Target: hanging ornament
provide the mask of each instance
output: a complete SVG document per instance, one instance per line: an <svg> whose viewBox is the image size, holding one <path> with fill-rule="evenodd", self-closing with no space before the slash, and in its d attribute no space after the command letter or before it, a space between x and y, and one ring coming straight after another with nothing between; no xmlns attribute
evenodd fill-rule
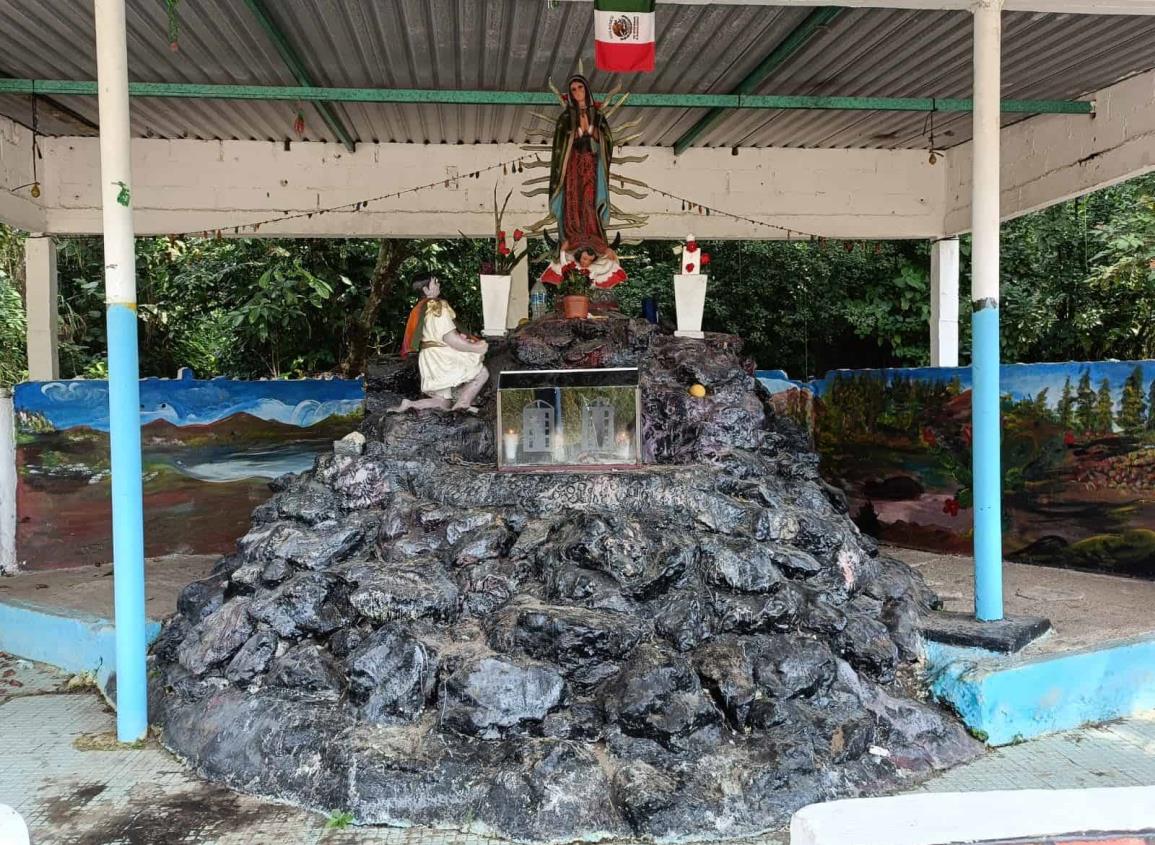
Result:
<svg viewBox="0 0 1155 845"><path fill-rule="evenodd" d="M167 16L167 30L170 49L174 52L179 51L179 45L178 41L179 33L179 20L177 12L177 6L181 0L165 0Z"/></svg>
<svg viewBox="0 0 1155 845"><path fill-rule="evenodd" d="M295 133L298 137L302 137L306 129L305 119L302 110L298 109L295 119L292 126Z"/></svg>

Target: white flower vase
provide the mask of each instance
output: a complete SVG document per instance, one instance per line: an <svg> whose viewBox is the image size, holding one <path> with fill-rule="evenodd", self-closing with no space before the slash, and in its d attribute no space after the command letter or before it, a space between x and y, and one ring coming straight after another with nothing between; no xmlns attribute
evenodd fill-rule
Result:
<svg viewBox="0 0 1155 845"><path fill-rule="evenodd" d="M675 336L703 339L702 324L708 276L700 273L674 275L674 281L677 328Z"/></svg>
<svg viewBox="0 0 1155 845"><path fill-rule="evenodd" d="M490 337L504 337L507 332L507 320L511 287L511 275L493 275L481 274L480 283L483 313L483 335Z"/></svg>

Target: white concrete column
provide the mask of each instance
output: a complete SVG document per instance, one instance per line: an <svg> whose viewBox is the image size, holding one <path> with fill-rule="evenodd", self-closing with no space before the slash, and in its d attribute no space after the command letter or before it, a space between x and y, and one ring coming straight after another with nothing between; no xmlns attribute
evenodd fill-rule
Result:
<svg viewBox="0 0 1155 845"><path fill-rule="evenodd" d="M936 367L958 367L959 241L957 237L934 240L931 244L931 302L930 325L930 364Z"/></svg>
<svg viewBox="0 0 1155 845"><path fill-rule="evenodd" d="M16 547L15 540L17 519L15 502L16 492L15 441L13 401L11 391L5 387L0 387L0 574L13 574L16 569Z"/></svg>
<svg viewBox="0 0 1155 845"><path fill-rule="evenodd" d="M25 238L25 262L26 276L25 287L27 322L27 355L30 381L50 381L59 379L58 333L58 285L56 244L51 237L33 235Z"/></svg>
<svg viewBox="0 0 1155 845"><path fill-rule="evenodd" d="M512 329L517 327L521 319L529 317L529 261L527 259L520 262L512 271L510 292L507 316L507 328ZM514 244L515 254L519 255L528 248L525 239Z"/></svg>

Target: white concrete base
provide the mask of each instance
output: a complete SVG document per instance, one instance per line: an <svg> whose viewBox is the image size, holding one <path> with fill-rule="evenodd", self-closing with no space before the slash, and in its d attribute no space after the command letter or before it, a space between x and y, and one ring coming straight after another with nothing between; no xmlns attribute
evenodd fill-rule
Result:
<svg viewBox="0 0 1155 845"><path fill-rule="evenodd" d="M893 797L845 800L807 806L795 813L791 822L790 845L946 845L950 843L1030 838L1037 839L1064 834L1099 832L1134 832L1155 829L1155 786L1106 789L1030 790L964 793L916 794Z"/></svg>
<svg viewBox="0 0 1155 845"><path fill-rule="evenodd" d="M0 842L4 845L29 845L30 841L27 827L21 816L9 806L0 804Z"/></svg>
<svg viewBox="0 0 1155 845"><path fill-rule="evenodd" d="M704 332L700 331L683 331L679 330L674 332L674 336L696 339L704 339Z"/></svg>
<svg viewBox="0 0 1155 845"><path fill-rule="evenodd" d="M678 274L674 276L675 299L677 322L677 336L702 338L702 323L708 276L696 273L694 274Z"/></svg>
<svg viewBox="0 0 1155 845"><path fill-rule="evenodd" d="M480 281L483 315L483 334L488 337L501 337L506 335L511 287L511 276L491 275L481 274Z"/></svg>
<svg viewBox="0 0 1155 845"><path fill-rule="evenodd" d="M15 498L16 494L15 439L13 402L11 392L6 388L0 388L0 574L14 574L17 568L16 549L16 528L17 522ZM0 838L0 842L6 841Z"/></svg>

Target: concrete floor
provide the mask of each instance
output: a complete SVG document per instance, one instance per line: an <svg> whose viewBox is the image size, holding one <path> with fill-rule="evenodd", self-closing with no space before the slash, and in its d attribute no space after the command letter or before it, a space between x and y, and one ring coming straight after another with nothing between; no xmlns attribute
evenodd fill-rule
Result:
<svg viewBox="0 0 1155 845"><path fill-rule="evenodd" d="M36 845L322 845L381 843L385 845L503 845L502 840L458 832L423 829L372 828L326 829L325 817L287 806L266 802L201 782L151 739L140 748L123 748L114 743L114 715L92 688L64 692L67 678L51 669L0 655L0 802L14 807L26 819ZM921 789L938 792L1155 785L1155 715L1062 734L998 750L927 783ZM758 838L759 845L776 845L785 841L784 831Z"/></svg>
<svg viewBox="0 0 1155 845"><path fill-rule="evenodd" d="M0 579L0 602L12 600L35 605L48 609L82 614L110 620L114 617L113 588L113 567L105 563L81 568L24 573ZM155 620L163 620L175 612L177 598L185 585L207 575L220 556L210 555L172 555L146 560L146 609L148 617Z"/></svg>
<svg viewBox="0 0 1155 845"><path fill-rule="evenodd" d="M1054 630L1025 649L1021 654L1026 657L1083 649L1142 636L1155 636L1155 582L1008 562L1004 564L1004 602L1006 615L1044 616L1050 619ZM911 565L922 573L930 586L944 599L945 609L973 613L973 558L888 547L885 552Z"/></svg>

